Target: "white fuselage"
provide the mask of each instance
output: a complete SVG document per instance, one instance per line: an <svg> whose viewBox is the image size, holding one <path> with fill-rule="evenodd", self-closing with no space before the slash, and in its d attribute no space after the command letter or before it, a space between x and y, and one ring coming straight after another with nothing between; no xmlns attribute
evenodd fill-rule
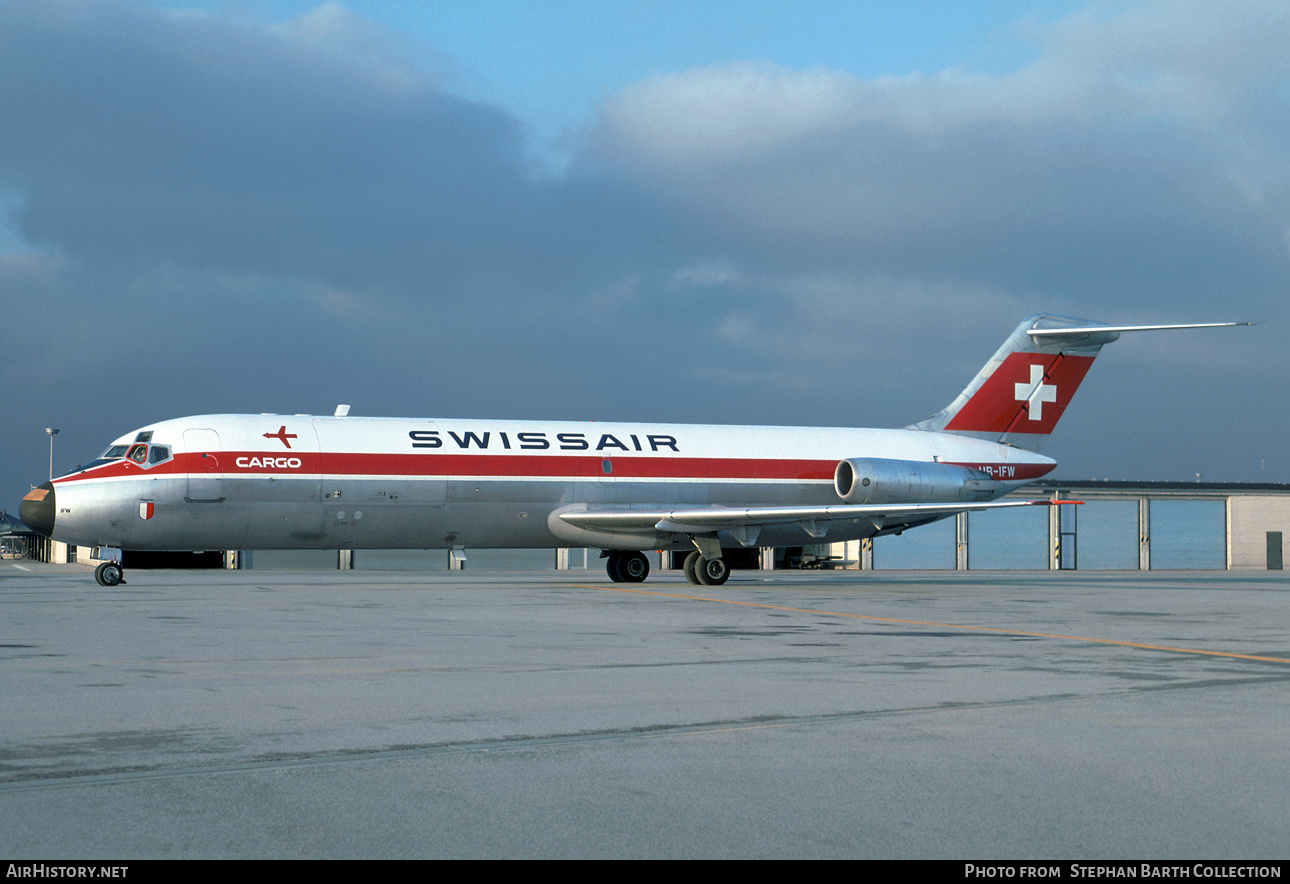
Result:
<svg viewBox="0 0 1290 884"><path fill-rule="evenodd" d="M626 549L687 547L686 537L665 531L591 532L562 522L557 515L574 509L651 507L826 506L840 503L833 476L840 461L851 457L962 465L990 477L987 500L1050 472L1056 462L1034 452L967 436L910 429L900 430L454 420L266 415L208 415L161 422L122 437L116 444L128 447L141 438L167 455L160 462L139 464L125 457L99 462L53 481L58 509L51 536L66 542L141 550L522 547L597 546ZM767 525L756 542L760 546L789 546L821 542L802 524ZM855 539L879 533L873 521L834 523L827 540ZM723 533L723 545L738 545Z"/></svg>

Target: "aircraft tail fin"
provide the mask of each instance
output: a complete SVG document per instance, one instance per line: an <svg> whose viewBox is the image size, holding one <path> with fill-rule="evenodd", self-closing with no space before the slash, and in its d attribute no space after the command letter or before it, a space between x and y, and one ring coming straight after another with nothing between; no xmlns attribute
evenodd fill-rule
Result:
<svg viewBox="0 0 1290 884"><path fill-rule="evenodd" d="M1247 325L1254 323L1217 323L1146 326L1114 326L1063 316L1036 314L1023 321L957 398L938 414L909 427L913 429L957 433L1037 451L1055 427L1102 346L1116 340L1123 332Z"/></svg>

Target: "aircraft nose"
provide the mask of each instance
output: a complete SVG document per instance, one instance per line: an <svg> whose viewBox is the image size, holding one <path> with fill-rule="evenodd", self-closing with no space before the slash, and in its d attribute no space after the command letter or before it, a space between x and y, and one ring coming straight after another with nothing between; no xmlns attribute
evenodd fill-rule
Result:
<svg viewBox="0 0 1290 884"><path fill-rule="evenodd" d="M46 536L51 536L54 527L56 510L54 485L47 481L31 491L25 496L20 504L19 516L22 522L33 531Z"/></svg>

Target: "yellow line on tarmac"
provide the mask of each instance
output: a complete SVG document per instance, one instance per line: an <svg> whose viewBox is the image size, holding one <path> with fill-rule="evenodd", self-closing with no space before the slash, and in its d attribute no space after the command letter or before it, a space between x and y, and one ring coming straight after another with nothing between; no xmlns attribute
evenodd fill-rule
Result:
<svg viewBox="0 0 1290 884"><path fill-rule="evenodd" d="M815 609L811 609L677 593L670 593L630 588L618 585L611 586L587 584L578 584L583 588L605 590L617 592L742 606L897 624L913 625L1021 636L1050 638L1104 644L1184 654L1201 655L1285 664L1290 664L1290 658L1233 653L1082 636L1048 633L1004 628L913 620Z"/></svg>

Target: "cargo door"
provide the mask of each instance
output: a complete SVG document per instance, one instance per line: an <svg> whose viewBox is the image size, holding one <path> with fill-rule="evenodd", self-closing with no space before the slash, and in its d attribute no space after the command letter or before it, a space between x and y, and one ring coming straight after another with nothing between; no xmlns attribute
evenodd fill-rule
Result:
<svg viewBox="0 0 1290 884"><path fill-rule="evenodd" d="M188 486L186 498L187 502L222 502L224 498L223 490L220 442L218 433L214 429L195 428L184 430L184 443L187 454L186 462L188 466Z"/></svg>

